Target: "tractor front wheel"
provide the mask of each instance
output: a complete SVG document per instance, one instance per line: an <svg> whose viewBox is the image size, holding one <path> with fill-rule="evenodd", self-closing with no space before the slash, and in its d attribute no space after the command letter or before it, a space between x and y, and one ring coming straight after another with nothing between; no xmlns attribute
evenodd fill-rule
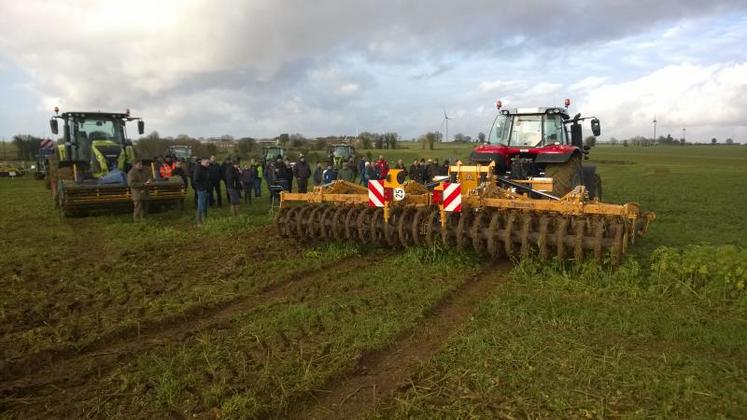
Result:
<svg viewBox="0 0 747 420"><path fill-rule="evenodd" d="M583 172L580 157L574 156L564 163L558 164L548 164L545 168L545 176L553 179L553 187L552 194L558 197L562 197L570 192L577 186L583 184Z"/></svg>

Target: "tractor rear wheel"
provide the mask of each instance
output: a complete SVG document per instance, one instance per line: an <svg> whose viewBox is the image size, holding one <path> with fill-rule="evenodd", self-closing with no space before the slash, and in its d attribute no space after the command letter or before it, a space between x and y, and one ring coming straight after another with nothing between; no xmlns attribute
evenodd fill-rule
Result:
<svg viewBox="0 0 747 420"><path fill-rule="evenodd" d="M602 200L602 183L601 178L598 174L594 173L593 177L590 179L585 179L585 184L584 184L587 189L590 199Z"/></svg>
<svg viewBox="0 0 747 420"><path fill-rule="evenodd" d="M545 168L545 176L553 179L553 187L552 194L558 197L562 197L570 192L577 186L583 184L582 165L579 157L575 156L563 163L559 164L548 164Z"/></svg>

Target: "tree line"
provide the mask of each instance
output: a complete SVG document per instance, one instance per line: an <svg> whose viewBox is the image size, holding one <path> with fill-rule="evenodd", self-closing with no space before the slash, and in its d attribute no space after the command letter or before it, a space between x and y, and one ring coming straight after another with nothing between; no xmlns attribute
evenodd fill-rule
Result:
<svg viewBox="0 0 747 420"><path fill-rule="evenodd" d="M614 137L610 138L607 143L611 145L634 146L672 145L682 146L683 145L697 145L708 144L715 145L720 144L731 145L738 144L731 138L725 139L723 143L720 143L718 139L714 137L709 140L711 141L687 141L683 138L674 138L670 133L665 136L660 136L655 139L642 136L636 136L625 139L618 139Z"/></svg>

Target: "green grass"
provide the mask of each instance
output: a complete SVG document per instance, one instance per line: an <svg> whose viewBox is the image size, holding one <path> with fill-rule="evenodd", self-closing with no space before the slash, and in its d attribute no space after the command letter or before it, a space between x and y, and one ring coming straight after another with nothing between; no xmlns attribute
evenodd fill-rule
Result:
<svg viewBox="0 0 747 420"><path fill-rule="evenodd" d="M721 417L744 418L747 414L747 349L747 309L745 253L747 222L741 214L747 205L743 191L747 190L747 148L675 147L630 148L598 147L591 153L604 180L605 200L615 202L635 201L658 214L647 237L638 243L625 265L613 271L593 265L570 267L526 261L513 272L514 280L496 292L477 312L474 321L448 343L445 350L420 368L409 390L373 414L384 417L616 417Z"/></svg>
<svg viewBox="0 0 747 420"><path fill-rule="evenodd" d="M483 267L473 255L420 249L393 252L346 244L302 245L277 238L268 226L271 221L266 197L245 208L242 217L229 217L227 209L210 209L208 224L195 227L190 196L186 211L150 214L142 224L133 224L128 213L63 220L52 207L43 183L28 178L0 180L0 195L7 201L0 223L5 247L0 255L0 364L62 349L84 349L132 328L167 321L161 340L144 340L142 350L117 355L113 366L58 389L50 385L28 395L0 394L0 416L19 418L106 416L118 418L211 415L235 418L281 416L331 380L353 373L360 354L388 346L404 331L417 328L435 304ZM747 223L741 214L747 206L747 147L692 147L596 147L590 154L604 181L605 202L637 202L658 215L648 235L636 244L625 264L615 270L590 264L579 267L524 261L496 290L482 300L471 317L431 360L423 360L409 386L364 415L375 417L453 418L458 417L747 417L747 299L744 286L747 279ZM402 149L382 152L389 159L412 161L415 157L466 158L472 145L438 145L433 152L405 142ZM200 308L228 311L224 320L186 335L169 336L169 329L201 318Z"/></svg>
<svg viewBox="0 0 747 420"><path fill-rule="evenodd" d="M747 366L744 347L746 322L744 309L703 307L691 299L678 300L632 297L611 297L532 282L507 284L480 307L471 324L449 342L445 350L420 368L407 392L378 412L380 416L431 418L444 417L670 417L717 417L744 418L747 405Z"/></svg>

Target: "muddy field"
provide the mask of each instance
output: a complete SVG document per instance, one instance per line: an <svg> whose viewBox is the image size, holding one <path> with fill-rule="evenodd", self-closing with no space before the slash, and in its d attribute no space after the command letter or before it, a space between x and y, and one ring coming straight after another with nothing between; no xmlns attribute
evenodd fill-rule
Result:
<svg viewBox="0 0 747 420"><path fill-rule="evenodd" d="M532 262L484 261L471 254L432 249L390 250L343 243L298 244L275 235L266 201L256 202L237 218L230 218L226 209L210 210L208 223L199 229L192 224L191 197L186 211L150 215L144 224L132 225L127 214L62 219L52 207L42 183L30 179L0 180L0 191L7 204L0 227L4 236L0 267L0 416L12 418L131 417L182 418L291 417L295 418L402 417L735 417L747 417L747 301L744 290L747 267L743 193L747 182L747 148L618 148L595 148L609 201L636 201L659 214L650 234L617 271L590 265L575 267ZM421 150L402 150L386 156L409 158ZM438 150L441 158L464 153L461 149Z"/></svg>

